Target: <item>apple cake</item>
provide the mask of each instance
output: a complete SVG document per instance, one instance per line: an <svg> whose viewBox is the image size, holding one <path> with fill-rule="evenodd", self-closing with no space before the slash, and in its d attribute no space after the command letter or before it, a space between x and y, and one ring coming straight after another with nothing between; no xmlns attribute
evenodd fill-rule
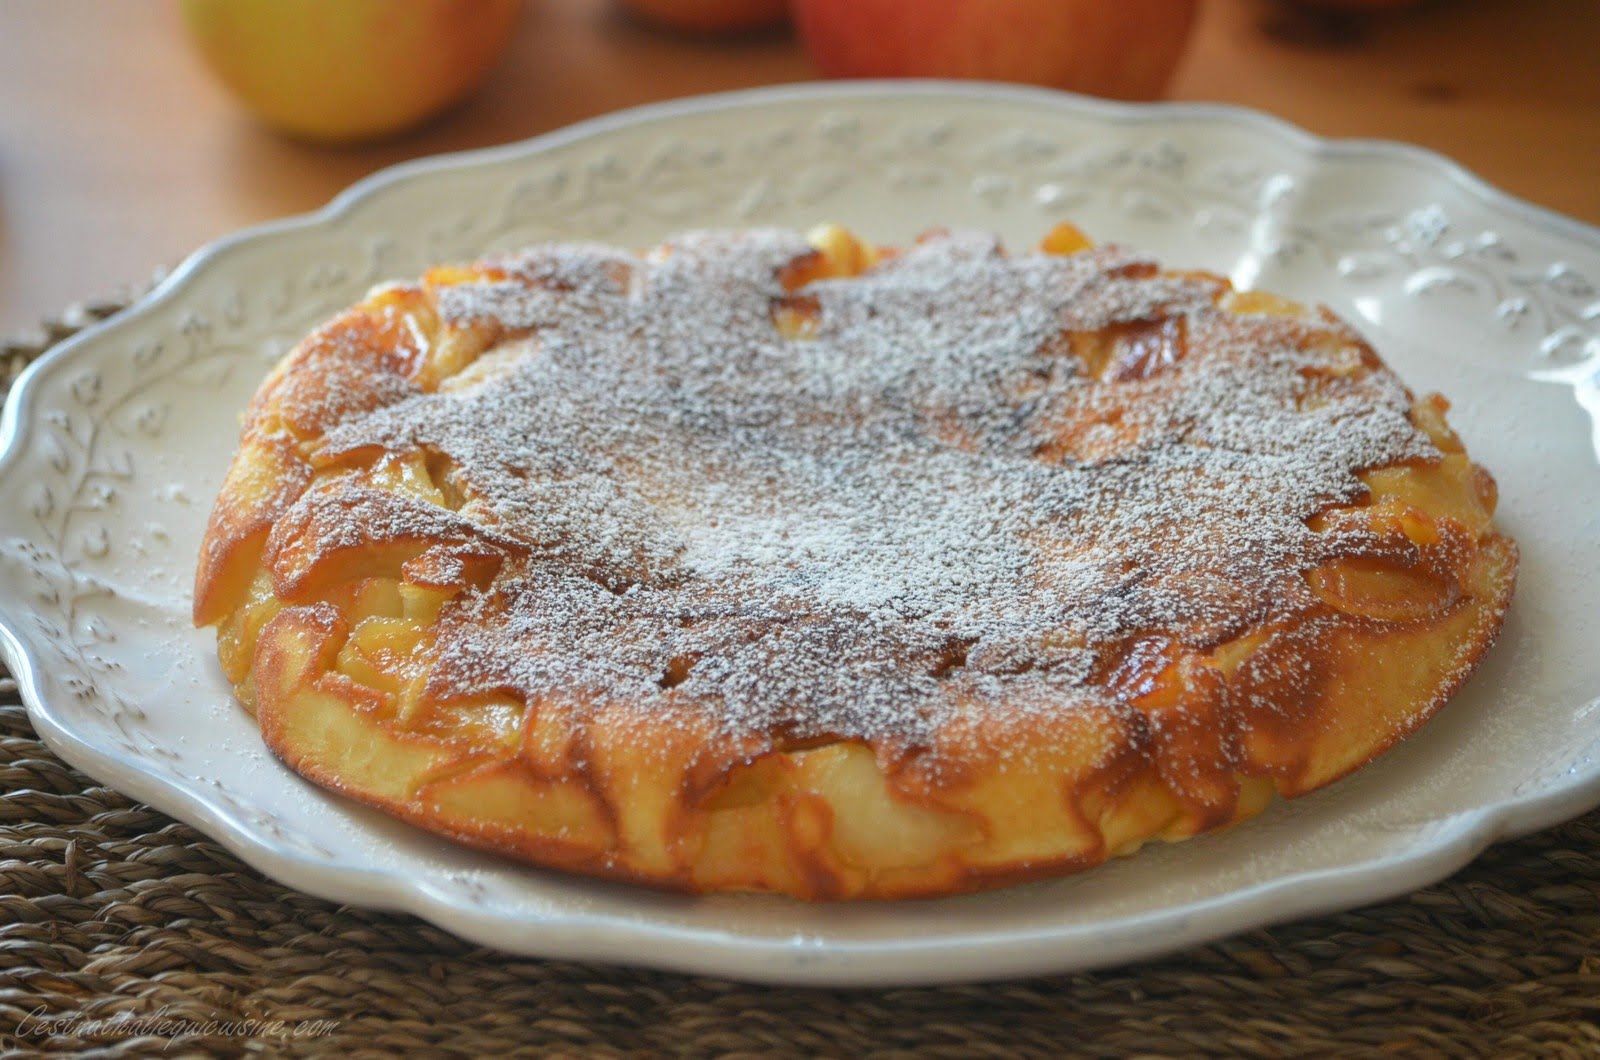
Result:
<svg viewBox="0 0 1600 1060"><path fill-rule="evenodd" d="M1512 592L1517 550L1492 524L1496 487L1446 424L1442 397L1415 399L1359 335L1332 314L1092 242L1063 224L1033 252L1010 254L993 236L933 230L905 248L875 248L842 228L691 232L641 254L590 244L547 245L381 288L304 339L255 394L199 554L194 621L217 627L222 670L275 754L309 780L445 836L554 868L691 891L767 890L810 899L929 897L1057 874L1236 822L1348 774L1414 730L1452 695L1493 642Z"/></svg>

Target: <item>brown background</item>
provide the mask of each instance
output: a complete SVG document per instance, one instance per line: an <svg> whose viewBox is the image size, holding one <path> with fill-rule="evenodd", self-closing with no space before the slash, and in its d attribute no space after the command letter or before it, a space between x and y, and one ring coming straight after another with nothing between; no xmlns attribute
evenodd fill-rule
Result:
<svg viewBox="0 0 1600 1060"><path fill-rule="evenodd" d="M651 30L615 11L614 0L531 0L507 59L477 96L416 132L375 146L331 150L292 143L258 127L210 80L185 42L175 7L156 0L5 0L0 9L0 335L24 329L73 300L103 296L243 224L317 207L360 176L405 158L520 139L609 110L663 98L813 77L812 67L786 34L710 43ZM1277 114L1322 135L1403 139L1444 152L1508 191L1593 223L1600 222L1600 5L1590 0L1439 0L1416 11L1364 21L1296 22L1273 0L1208 0L1191 50L1171 89L1173 98L1241 103Z"/></svg>

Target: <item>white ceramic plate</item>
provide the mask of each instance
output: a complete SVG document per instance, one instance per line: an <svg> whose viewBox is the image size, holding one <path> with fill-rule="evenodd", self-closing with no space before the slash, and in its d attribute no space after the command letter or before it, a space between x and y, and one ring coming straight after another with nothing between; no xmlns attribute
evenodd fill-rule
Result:
<svg viewBox="0 0 1600 1060"><path fill-rule="evenodd" d="M97 778L197 826L276 879L331 900L411 911L468 938L519 953L633 963L769 981L827 984L919 983L1077 969L1166 952L1242 929L1378 900L1442 878L1494 840L1547 826L1600 802L1600 461L1600 232L1504 196L1437 156L1392 144L1323 142L1258 114L1210 106L1118 106L1033 90L901 83L793 87L685 101L616 115L519 145L407 164L365 181L317 214L266 225L203 249L138 306L45 357L14 390L0 432L0 638L40 733L61 756ZM1235 282L1322 301L1356 321L1413 387L1447 392L1470 450L1500 478L1503 527L1523 544L1521 587L1501 641L1458 699L1419 735L1356 776L1229 832L1152 850L1072 878L958 899L842 907L749 896L694 899L545 873L458 848L313 788L272 759L216 669L212 633L189 628L189 592L197 540L236 438L237 416L268 366L304 331L381 279L412 276L427 264L545 239L587 237L643 246L683 227L841 221L881 240L902 239L933 223L995 229L1022 246L1068 215L1095 235L1153 250L1169 263L1228 272Z"/></svg>

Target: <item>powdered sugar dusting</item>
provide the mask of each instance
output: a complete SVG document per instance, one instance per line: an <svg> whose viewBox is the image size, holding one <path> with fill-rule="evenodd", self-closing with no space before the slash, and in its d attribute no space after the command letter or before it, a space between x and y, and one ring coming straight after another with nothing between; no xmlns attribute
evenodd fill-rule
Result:
<svg viewBox="0 0 1600 1060"><path fill-rule="evenodd" d="M1193 649L1217 643L1251 622L1308 606L1303 574L1330 546L1304 520L1361 492L1353 471L1435 452L1408 420L1409 395L1386 370L1344 371L1337 326L1225 315L1213 307L1214 281L1153 276L1147 263L1121 250L1007 257L988 236L933 237L859 279L811 283L802 293L821 314L815 337L787 340L772 324L783 267L810 249L791 232L691 233L647 260L592 246L539 247L500 265L507 279L447 288L439 300L446 320L494 319L534 334L489 370L345 422L327 438L325 457L372 447L427 446L454 461L472 499L461 510L488 542L516 540L493 586L464 593L442 613L434 690L465 694L505 689L533 701L706 711L732 732L924 740L956 710L1064 710L1104 699L1105 663L1132 638L1158 633ZM1064 330L1115 333L1097 366Z"/></svg>

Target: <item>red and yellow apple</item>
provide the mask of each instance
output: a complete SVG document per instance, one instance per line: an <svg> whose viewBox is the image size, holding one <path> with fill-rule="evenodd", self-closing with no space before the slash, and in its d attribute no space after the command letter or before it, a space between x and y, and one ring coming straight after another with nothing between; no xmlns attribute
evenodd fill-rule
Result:
<svg viewBox="0 0 1600 1060"><path fill-rule="evenodd" d="M182 7L190 35L212 70L239 99L269 124L298 137L328 142L368 139L396 132L435 114L474 90L497 62L512 34L522 0L184 0Z"/></svg>
<svg viewBox="0 0 1600 1060"><path fill-rule="evenodd" d="M1419 5L1423 0L1287 0L1293 5L1327 10L1368 11L1395 10Z"/></svg>
<svg viewBox="0 0 1600 1060"><path fill-rule="evenodd" d="M793 0L792 11L807 52L826 75L834 77L944 77L1027 82L1127 100L1159 97L1184 53L1199 0Z"/></svg>
<svg viewBox="0 0 1600 1060"><path fill-rule="evenodd" d="M624 5L636 14L652 22L672 28L694 32L743 32L778 25L787 18L787 0L623 0Z"/></svg>

